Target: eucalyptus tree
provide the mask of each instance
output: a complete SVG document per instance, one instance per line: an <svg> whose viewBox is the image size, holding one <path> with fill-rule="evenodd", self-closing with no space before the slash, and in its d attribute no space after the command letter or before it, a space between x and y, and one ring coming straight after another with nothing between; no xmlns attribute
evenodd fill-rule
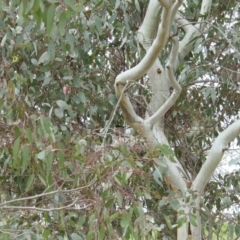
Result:
<svg viewBox="0 0 240 240"><path fill-rule="evenodd" d="M125 120L141 137L145 139L148 147L154 148L160 150L160 156L154 159L156 170L162 178L163 162L167 168L164 178L170 188L176 192L176 196L179 200L180 205L178 217L178 223L182 219L183 215L187 217L178 229L177 236L178 239L202 239L201 234L201 218L200 214L201 204L201 196L204 195L204 190L214 171L220 162L229 143L239 136L240 122L238 119L229 126L216 138L209 151L205 161L194 178L189 179L187 174L179 161L170 150L170 145L164 132L164 116L177 100L181 92L181 86L175 78L174 73L175 69L193 49L196 40L203 32L212 5L211 1L202 1L202 4L198 19L194 24L190 23L177 12L183 3L183 1L160 1L152 0L149 4L143 23L138 31L138 40L146 50L146 54L140 62L132 68L118 75L115 82L115 91ZM125 91L129 84L133 81L139 80L146 72L149 77L148 81L152 94L151 99L146 107L147 111L145 118L141 118L134 110L132 105ZM159 61L158 56L167 44L169 39L172 40L172 49L164 65ZM175 19L177 25L184 30L185 34L179 44L177 38L178 32L171 27ZM195 126L187 126L193 131L205 131L200 122ZM172 93L168 96L169 83L173 89ZM185 81L184 77L180 75L178 78L183 82ZM190 218L196 214L196 222ZM162 143L162 149L158 146ZM185 200L190 197L190 201ZM190 225L187 224L190 219Z"/></svg>
<svg viewBox="0 0 240 240"><path fill-rule="evenodd" d="M240 102L239 91L239 4L235 1L222 2L206 0L200 1L161 0L123 1L94 1L55 0L41 1L7 0L0 3L1 18L0 22L1 50L1 122L0 127L2 135L1 164L1 205L2 210L1 237L7 239L15 238L78 239L145 239L196 239L221 237L223 226L228 229L229 239L236 238L240 233L238 208L239 204L240 178L238 173L213 175L226 151L230 159L233 149L228 145L236 138L235 145L239 145L239 135L240 123L238 119ZM115 125L125 125L132 128L124 133L116 131ZM230 163L239 164L236 156ZM234 203L236 208L228 209Z"/></svg>

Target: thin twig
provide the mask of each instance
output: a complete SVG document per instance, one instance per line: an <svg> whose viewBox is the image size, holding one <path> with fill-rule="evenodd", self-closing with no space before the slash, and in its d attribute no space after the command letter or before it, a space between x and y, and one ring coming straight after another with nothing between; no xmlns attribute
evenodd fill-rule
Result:
<svg viewBox="0 0 240 240"><path fill-rule="evenodd" d="M62 192L60 193L66 193L71 192L78 191L82 189L86 188L92 185L94 182L91 183L85 186L73 189L67 190L63 190L59 189L54 191L48 192L44 192L44 193L32 196L23 198L18 198L13 200L7 201L3 203L0 204L0 208L4 208L4 206L8 204L13 203L20 201L31 200L29 199L34 199L45 196L54 194Z"/></svg>
<svg viewBox="0 0 240 240"><path fill-rule="evenodd" d="M102 130L101 134L105 135L104 136L103 143L104 146L105 142L107 133L113 120L116 113L118 107L122 98L123 94L124 94L126 89L129 82L128 79L127 81L118 100L118 101L112 113L111 114L110 118L107 123L103 130Z"/></svg>
<svg viewBox="0 0 240 240"><path fill-rule="evenodd" d="M16 206L4 206L0 208L3 209L12 209L25 210L42 211L48 212L53 211L57 211L69 208L70 207L77 203L77 201L80 199L78 198L70 204L66 206L55 208L44 208L32 207ZM85 206L85 207L79 209L84 209L88 207L89 206Z"/></svg>

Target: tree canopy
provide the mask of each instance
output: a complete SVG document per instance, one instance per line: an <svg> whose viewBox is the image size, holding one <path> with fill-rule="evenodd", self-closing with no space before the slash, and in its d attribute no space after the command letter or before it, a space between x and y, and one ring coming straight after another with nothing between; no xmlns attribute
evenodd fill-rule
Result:
<svg viewBox="0 0 240 240"><path fill-rule="evenodd" d="M166 20L163 16L168 1L126 0L107 1L103 0L80 1L72 0L28 0L1 0L0 5L0 48L1 52L0 73L0 110L1 150L0 154L1 204L0 239L177 239L177 230L188 221L195 227L199 221L194 210L187 216L182 210L175 191L167 184L168 168L161 157L178 160L189 181L188 196L184 195L187 204L196 196L191 186L206 160L215 139L239 118L240 100L240 5L237 1L198 1L192 0L182 1L172 18L169 17L170 27L166 39L162 39L163 33L158 36L161 41L154 41ZM240 235L239 195L240 191L239 159L240 131L238 126L238 137L228 147L220 150L226 155L227 165L231 164L236 169L232 172L221 171L212 176L201 197L201 230L203 239L237 239ZM154 150L134 129L136 120L150 118L159 107L155 99L165 102L178 86L182 90L175 102L162 116L158 126L153 131L158 131L164 123L163 133L170 145L159 144ZM127 84L122 80L128 71L139 65L155 44L164 44L156 60L162 63L153 71L156 76L168 75L168 81L155 86L151 81L153 74L152 68L137 79L128 79ZM153 1L157 16L152 15L149 21L154 23L145 29L144 21ZM179 53L173 65L170 56L176 44L174 38L179 39ZM125 93L128 93L132 108L125 104ZM174 75L173 82L167 70L169 66ZM157 25L153 20L161 18ZM122 88L119 92L117 83Z"/></svg>

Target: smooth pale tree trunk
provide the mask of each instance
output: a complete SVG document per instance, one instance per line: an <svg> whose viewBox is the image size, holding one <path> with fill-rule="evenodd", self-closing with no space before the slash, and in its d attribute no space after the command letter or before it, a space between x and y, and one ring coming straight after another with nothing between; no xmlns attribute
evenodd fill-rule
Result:
<svg viewBox="0 0 240 240"><path fill-rule="evenodd" d="M202 19L194 26L176 12L182 4L182 0L171 1L169 0L150 0L146 15L141 27L138 32L138 40L146 51L145 57L134 67L118 75L115 81L115 91L125 120L139 135L145 139L149 148L156 149L161 143L170 146L164 132L164 115L177 100L181 92L181 88L174 76L174 70L178 64L179 58L182 59L193 49L194 41L189 44L192 39L200 35L200 31L203 26L199 23ZM182 204L181 208L187 217L191 212L190 204L194 204L196 210L197 220L197 228L190 224L191 232L191 236L188 235L189 220L178 229L177 234L177 239L180 240L188 239L201 240L201 229L200 202L205 187L222 158L227 144L240 134L240 120L238 120L217 137L210 151L206 161L203 165L195 180L192 179L191 188L197 194L197 198L192 198L192 202L187 206ZM150 88L152 93L152 97L147 108L146 116L144 119L136 114L127 94L126 90L130 83L139 80L146 72L148 75ZM184 178L184 170L178 159L174 156L174 162L170 161L167 156L161 158L168 168L168 175L166 180L177 196L179 190L188 194L189 184ZM170 40L172 44L172 49L167 62L164 68L158 57L165 46ZM178 24L183 26L185 36L179 44L177 37L168 37L173 34L171 31L173 24ZM210 10L212 1L208 0L203 0L200 12L200 16L207 14ZM170 84L174 89L170 96L169 89ZM157 168L161 167L156 160L155 164ZM180 203L185 201L178 196Z"/></svg>

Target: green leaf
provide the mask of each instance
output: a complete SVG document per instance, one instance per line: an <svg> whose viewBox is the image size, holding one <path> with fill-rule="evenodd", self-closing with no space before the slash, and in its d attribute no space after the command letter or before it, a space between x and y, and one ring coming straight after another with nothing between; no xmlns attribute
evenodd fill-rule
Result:
<svg viewBox="0 0 240 240"><path fill-rule="evenodd" d="M234 225L233 224L229 224L229 239L234 239L233 235L234 237Z"/></svg>
<svg viewBox="0 0 240 240"><path fill-rule="evenodd" d="M46 0L50 3L57 3L59 1L55 0Z"/></svg>
<svg viewBox="0 0 240 240"><path fill-rule="evenodd" d="M27 138L29 143L32 143L33 141L32 131L28 128L25 128L24 132L25 130L25 134Z"/></svg>
<svg viewBox="0 0 240 240"><path fill-rule="evenodd" d="M60 100L56 101L56 103L60 109L65 109L63 110L70 108L68 104L64 101L63 100Z"/></svg>
<svg viewBox="0 0 240 240"><path fill-rule="evenodd" d="M80 228L81 228L84 223L86 219L86 215L82 215L84 216L80 216L78 221L77 224Z"/></svg>
<svg viewBox="0 0 240 240"><path fill-rule="evenodd" d="M111 221L112 220L116 220L115 219L119 218L120 213L118 212L116 212L110 216Z"/></svg>
<svg viewBox="0 0 240 240"><path fill-rule="evenodd" d="M5 34L3 38L1 40L1 45L0 43L1 47L3 47L7 39L7 34Z"/></svg>
<svg viewBox="0 0 240 240"><path fill-rule="evenodd" d="M150 199L148 200L152 199L151 195L145 190L143 190L143 193L146 199Z"/></svg>
<svg viewBox="0 0 240 240"><path fill-rule="evenodd" d="M191 224L195 227L197 227L197 221L196 216L195 216L191 214L190 215L189 220Z"/></svg>
<svg viewBox="0 0 240 240"><path fill-rule="evenodd" d="M47 72L51 70L52 68L53 67L49 64L47 64L40 67L40 72ZM50 56L47 61L49 62L50 60ZM47 77L50 79L51 79L51 76ZM46 81L45 78L44 81ZM45 83L46 85L46 82Z"/></svg>
<svg viewBox="0 0 240 240"><path fill-rule="evenodd" d="M135 0L135 5L138 12L141 12L140 7L138 0Z"/></svg>
<svg viewBox="0 0 240 240"><path fill-rule="evenodd" d="M215 104L216 98L216 92L215 88L211 88L211 97L213 104Z"/></svg>
<svg viewBox="0 0 240 240"><path fill-rule="evenodd" d="M164 218L166 222L168 227L170 228L168 229L172 229L172 225L169 217L170 216L164 215Z"/></svg>
<svg viewBox="0 0 240 240"><path fill-rule="evenodd" d="M94 7L96 8L100 6L102 4L103 0L99 0L95 5Z"/></svg>
<svg viewBox="0 0 240 240"><path fill-rule="evenodd" d="M37 154L37 158L41 160L43 160L46 156L48 154L49 150L43 150Z"/></svg>
<svg viewBox="0 0 240 240"><path fill-rule="evenodd" d="M59 23L58 27L59 25L59 30L61 35L64 35L66 30L67 16L67 15L66 11L63 11L60 16L59 19Z"/></svg>
<svg viewBox="0 0 240 240"><path fill-rule="evenodd" d="M35 58L31 58L31 63L36 66L38 66L38 62Z"/></svg>
<svg viewBox="0 0 240 240"><path fill-rule="evenodd" d="M43 232L43 237L44 239L48 239L48 238L51 234L51 233L50 229L45 229Z"/></svg>
<svg viewBox="0 0 240 240"><path fill-rule="evenodd" d="M105 235L105 231L106 231L104 227L102 225L100 228L99 239L102 240L104 239Z"/></svg>
<svg viewBox="0 0 240 240"><path fill-rule="evenodd" d="M14 7L16 7L16 5L19 5L20 1L21 0L12 0L11 2L11 6ZM0 1L3 3L5 1Z"/></svg>
<svg viewBox="0 0 240 240"><path fill-rule="evenodd" d="M48 45L48 52L50 57L50 61L53 62L55 59L55 44L53 40L51 40Z"/></svg>
<svg viewBox="0 0 240 240"><path fill-rule="evenodd" d="M117 101L115 94L109 94L108 97L108 99L111 105L114 106L116 105Z"/></svg>
<svg viewBox="0 0 240 240"><path fill-rule="evenodd" d="M53 160L54 158L54 153L53 152L49 152L47 155L45 160L46 164L46 173L48 177L50 173L51 173Z"/></svg>
<svg viewBox="0 0 240 240"><path fill-rule="evenodd" d="M95 25L97 30L99 34L102 34L103 28L102 24L101 23L101 19L97 16L95 16Z"/></svg>
<svg viewBox="0 0 240 240"><path fill-rule="evenodd" d="M40 57L38 61L38 64L44 63L48 63L50 60L50 56L48 52L44 52Z"/></svg>
<svg viewBox="0 0 240 240"><path fill-rule="evenodd" d="M68 6L74 11L75 11L75 6L73 1L71 0L64 0L64 3Z"/></svg>
<svg viewBox="0 0 240 240"><path fill-rule="evenodd" d="M172 200L171 198L170 205L173 209L177 211L178 209L179 211L180 205L180 204L178 200L179 199L174 198Z"/></svg>
<svg viewBox="0 0 240 240"><path fill-rule="evenodd" d="M69 33L67 30L66 35L66 40L69 45L70 45L70 50L68 47L69 51L74 51L74 44L75 40L74 36L73 36L70 34Z"/></svg>
<svg viewBox="0 0 240 240"><path fill-rule="evenodd" d="M73 101L78 104L81 103L85 103L86 102L86 98L84 92L81 92L77 93L77 94L73 96Z"/></svg>
<svg viewBox="0 0 240 240"><path fill-rule="evenodd" d="M64 153L63 155L62 151L57 151L56 155L58 160L59 165L62 167L64 166L65 158Z"/></svg>
<svg viewBox="0 0 240 240"><path fill-rule="evenodd" d="M235 232L238 237L240 234L240 225L236 225L235 228Z"/></svg>
<svg viewBox="0 0 240 240"><path fill-rule="evenodd" d="M55 109L54 108L54 113L57 117L61 119L62 117L63 119L64 113L62 109L57 109L59 108Z"/></svg>
<svg viewBox="0 0 240 240"><path fill-rule="evenodd" d="M122 204L123 198L122 194L118 191L115 193L117 199L117 203L120 208L122 208Z"/></svg>
<svg viewBox="0 0 240 240"><path fill-rule="evenodd" d="M111 198L113 199L108 200L105 204L106 207L111 207L113 204L115 200L116 199Z"/></svg>
<svg viewBox="0 0 240 240"><path fill-rule="evenodd" d="M226 196L221 199L221 204L224 206L230 206L232 203L231 198L228 196Z"/></svg>
<svg viewBox="0 0 240 240"><path fill-rule="evenodd" d="M159 202L159 207L165 206L169 204L169 201L165 200L166 199L161 199Z"/></svg>
<svg viewBox="0 0 240 240"><path fill-rule="evenodd" d="M174 152L173 151L168 145L164 144L160 144L159 147L160 152L165 156L172 162L175 162L174 156Z"/></svg>
<svg viewBox="0 0 240 240"><path fill-rule="evenodd" d="M71 240L83 240L83 238L77 234L76 233L72 233L71 236Z"/></svg>
<svg viewBox="0 0 240 240"><path fill-rule="evenodd" d="M32 173L28 178L26 186L26 191L28 191L32 185L33 181L35 177L34 173L33 175Z"/></svg>
<svg viewBox="0 0 240 240"><path fill-rule="evenodd" d="M24 20L24 16L25 14L24 13L27 8L27 3L28 5L27 1L21 1L20 6L19 4L18 16L19 14L19 19L20 25Z"/></svg>
<svg viewBox="0 0 240 240"><path fill-rule="evenodd" d="M35 14L36 14L42 4L42 0L37 0L39 1L34 1L33 9L32 9ZM41 13L40 10L39 12Z"/></svg>
<svg viewBox="0 0 240 240"><path fill-rule="evenodd" d="M155 171L153 173L153 177L156 182L161 186L163 186L162 183L162 181L161 183L162 180L163 179L162 175L159 170L158 167L157 168L154 164L155 168ZM160 180L161 178L161 180L160 182L159 178Z"/></svg>
<svg viewBox="0 0 240 240"><path fill-rule="evenodd" d="M206 101L208 97L211 93L211 87L207 87L204 92L204 98Z"/></svg>
<svg viewBox="0 0 240 240"><path fill-rule="evenodd" d="M120 224L122 228L124 228L128 226L131 220L131 215L132 217L131 212L124 212L122 216L122 218Z"/></svg>
<svg viewBox="0 0 240 240"><path fill-rule="evenodd" d="M43 176L39 175L38 176L40 180L44 186L47 186L46 182Z"/></svg>
<svg viewBox="0 0 240 240"><path fill-rule="evenodd" d="M26 168L29 164L29 162L31 158L31 154L30 149L28 145L25 145L22 149L22 162L21 167L22 173L24 172Z"/></svg>
<svg viewBox="0 0 240 240"><path fill-rule="evenodd" d="M40 119L41 124L42 128L43 129L45 133L50 134L51 134L52 130L51 131L52 125L52 124L50 120L46 117L45 116L41 116Z"/></svg>
<svg viewBox="0 0 240 240"><path fill-rule="evenodd" d="M117 9L120 5L121 1L120 3L120 0L116 0L114 9Z"/></svg>
<svg viewBox="0 0 240 240"><path fill-rule="evenodd" d="M24 14L28 14L33 7L35 2L35 0L31 0L30 3L29 1L25 10Z"/></svg>
<svg viewBox="0 0 240 240"><path fill-rule="evenodd" d="M177 228L180 228L185 222L186 224L187 218L185 217L180 217L177 221Z"/></svg>
<svg viewBox="0 0 240 240"><path fill-rule="evenodd" d="M48 8L47 13L47 25L46 23L47 27L46 25L47 29L47 33L49 37L51 34L51 32L53 25L55 14L55 10L56 8L54 4L53 4Z"/></svg>
<svg viewBox="0 0 240 240"><path fill-rule="evenodd" d="M16 160L18 160L18 156L20 144L20 137L19 137L14 141L13 148L13 158Z"/></svg>

